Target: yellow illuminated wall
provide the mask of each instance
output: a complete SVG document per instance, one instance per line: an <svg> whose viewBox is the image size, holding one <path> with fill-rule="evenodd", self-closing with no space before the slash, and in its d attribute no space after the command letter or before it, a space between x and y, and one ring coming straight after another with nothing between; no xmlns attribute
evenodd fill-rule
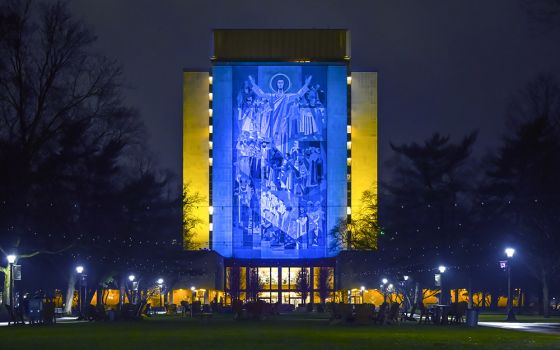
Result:
<svg viewBox="0 0 560 350"><path fill-rule="evenodd" d="M351 124L348 130L351 137L348 146L351 156L348 160L348 163L351 167L351 213L358 213L360 209L361 198L364 191L369 190L373 190L377 198L378 166L378 118L377 113L378 109L377 88L377 73L373 72L352 72L349 81L351 85Z"/></svg>
<svg viewBox="0 0 560 350"><path fill-rule="evenodd" d="M183 72L183 185L188 184L191 191L196 191L205 199L194 213L202 222L197 226L193 242L197 248L209 248L209 232L210 228L209 217L209 162L209 127L210 77L208 72Z"/></svg>
<svg viewBox="0 0 560 350"><path fill-rule="evenodd" d="M119 304L120 296L120 291L117 289L104 289L103 292L103 302L105 306L111 307L115 306ZM90 304L92 305L96 305L97 303L97 291L95 291L91 299ZM124 302L127 303L129 302L128 298L125 294L124 298Z"/></svg>

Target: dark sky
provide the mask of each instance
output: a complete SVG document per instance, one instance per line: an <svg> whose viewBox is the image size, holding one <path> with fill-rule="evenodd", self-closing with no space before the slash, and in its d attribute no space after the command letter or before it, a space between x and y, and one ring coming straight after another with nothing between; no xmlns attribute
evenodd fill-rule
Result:
<svg viewBox="0 0 560 350"><path fill-rule="evenodd" d="M380 156L387 159L390 151L389 142L419 141L437 131L457 137L475 129L480 130L477 154L496 146L504 127L504 114L508 96L540 72L550 72L560 75L560 49L558 32L537 33L517 0L364 1L334 0L313 1L297 0L255 1L250 0L236 1L72 0L70 5L75 14L86 21L98 36L99 50L123 63L129 88L127 95L128 102L140 109L150 134L150 144L161 164L180 174L181 155L182 68L209 69L211 28L348 28L352 32L352 70L374 70L379 72L379 114Z"/></svg>

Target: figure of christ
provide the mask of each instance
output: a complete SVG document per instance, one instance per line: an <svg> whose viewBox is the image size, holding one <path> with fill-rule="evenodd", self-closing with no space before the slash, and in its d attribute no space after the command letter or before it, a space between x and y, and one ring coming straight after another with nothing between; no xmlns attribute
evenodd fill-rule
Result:
<svg viewBox="0 0 560 350"><path fill-rule="evenodd" d="M252 90L259 98L267 100L272 103L272 109L270 117L270 120L273 124L273 128L271 134L274 139L274 144L282 154L286 155L288 150L290 112L294 112L291 106L309 90L308 86L311 82L312 76L307 77L304 84L297 93L286 93L284 90L285 81L279 78L276 82L276 92L272 93L264 93L262 89L256 84L253 77L249 76L249 80L252 86Z"/></svg>

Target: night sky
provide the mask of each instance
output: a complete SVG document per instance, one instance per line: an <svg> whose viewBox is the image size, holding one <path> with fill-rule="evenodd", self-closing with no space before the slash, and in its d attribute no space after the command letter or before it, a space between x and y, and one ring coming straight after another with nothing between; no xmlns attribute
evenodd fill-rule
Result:
<svg viewBox="0 0 560 350"><path fill-rule="evenodd" d="M379 117L380 157L385 160L390 153L389 143L419 141L436 131L459 137L475 129L479 129L478 156L496 145L504 130L506 105L510 94L541 72L549 72L560 76L560 31L544 32L535 26L517 0L439 1L305 1L301 0L255 1L249 0L237 1L72 0L70 6L76 16L84 19L97 35L99 50L123 64L129 88L126 97L129 103L139 109L146 123L150 136L149 144L162 165L181 174L182 69L187 68L209 70L211 28L349 28L352 34L352 70L371 70L379 72Z"/></svg>

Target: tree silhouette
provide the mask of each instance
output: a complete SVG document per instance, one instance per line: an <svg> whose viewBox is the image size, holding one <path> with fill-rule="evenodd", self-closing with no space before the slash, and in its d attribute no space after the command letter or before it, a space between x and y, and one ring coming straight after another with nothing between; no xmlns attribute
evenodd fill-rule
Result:
<svg viewBox="0 0 560 350"><path fill-rule="evenodd" d="M351 220L343 219L339 219L336 224L330 232L330 235L333 237L331 249L337 251L341 249L356 250L376 250L378 247L378 237L382 230L378 216L378 207L376 191L375 189L363 191L359 210L352 214Z"/></svg>
<svg viewBox="0 0 560 350"><path fill-rule="evenodd" d="M449 138L436 133L429 138L422 144L414 143L399 145L391 145L396 155L392 162L393 167L392 182L384 184L384 190L381 195L385 204L381 216L384 227L384 235L380 236L381 253L394 265L426 263L433 264L435 260L443 258L457 260L457 256L473 237L466 232L471 214L470 202L475 182L469 167L469 159L473 145L476 139L476 133L471 133L455 144ZM430 247L426 246L426 236L430 239Z"/></svg>
<svg viewBox="0 0 560 350"><path fill-rule="evenodd" d="M296 289L297 291L300 295L302 303L305 303L311 291L311 284L310 277L308 269L304 267L305 268L301 268L297 275L296 282Z"/></svg>
<svg viewBox="0 0 560 350"><path fill-rule="evenodd" d="M15 253L22 259L48 253L59 263L69 264L70 260L93 261L99 265L99 280L106 279L101 275L114 275L117 264L133 253L145 255L146 247L172 246L171 230L180 227L180 211L177 196L169 195L170 176L146 164L151 162L144 147L144 130L137 111L124 104L122 96L123 85L121 68L116 62L94 50L95 37L83 22L73 19L64 3L36 4L30 1L6 1L0 8L0 162L3 166L0 176L0 252ZM145 269L153 268L153 264L137 261ZM6 273L5 266L0 271Z"/></svg>
<svg viewBox="0 0 560 350"><path fill-rule="evenodd" d="M549 317L549 285L560 272L560 236L557 231L560 224L560 160L560 86L552 76L539 76L514 96L509 109L510 131L496 155L491 160L491 166L484 189L490 199L495 203L496 211L505 224L512 228L513 233L505 238L518 245L518 250L528 261L525 266L541 284L543 300L543 314Z"/></svg>
<svg viewBox="0 0 560 350"><path fill-rule="evenodd" d="M257 301L259 293L263 290L263 283L258 273L258 268L247 268L248 278L248 282L246 290L248 299L252 301Z"/></svg>
<svg viewBox="0 0 560 350"><path fill-rule="evenodd" d="M228 292L233 302L239 300L240 291L241 287L241 275L239 266L232 266L226 270L228 274L226 282L227 282L227 286Z"/></svg>
<svg viewBox="0 0 560 350"><path fill-rule="evenodd" d="M330 295L331 288L333 283L331 271L328 267L320 267L318 270L318 292L321 303L324 304L326 300Z"/></svg>
<svg viewBox="0 0 560 350"><path fill-rule="evenodd" d="M194 240L194 238L197 232L197 227L202 223L202 219L196 215L196 209L203 204L204 197L190 187L190 184L185 184L183 187L182 203L183 211L183 249L190 250L198 249L199 247Z"/></svg>

